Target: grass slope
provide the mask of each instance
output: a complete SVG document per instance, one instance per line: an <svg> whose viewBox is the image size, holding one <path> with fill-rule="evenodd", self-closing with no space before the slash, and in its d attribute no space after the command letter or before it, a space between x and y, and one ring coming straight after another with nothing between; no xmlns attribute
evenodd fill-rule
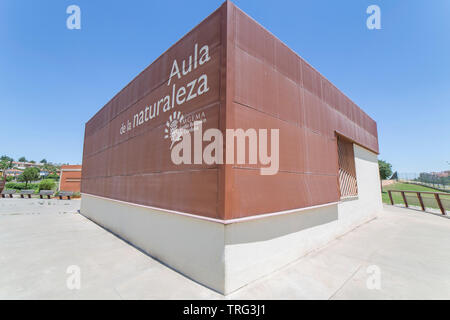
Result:
<svg viewBox="0 0 450 320"><path fill-rule="evenodd" d="M382 198L384 203L390 204L389 196L387 191L390 190L416 191L433 192L442 192L435 189L428 187L413 184L401 183L397 183L395 184L383 187ZM425 206L437 209L439 208L434 195L428 194L422 194L422 196ZM416 194L406 194L407 200L409 205L420 207L420 203L418 199ZM448 196L444 195L440 195L441 200L446 210L450 210L450 193ZM401 193L395 192L392 193L393 199L395 204L404 204L404 202Z"/></svg>

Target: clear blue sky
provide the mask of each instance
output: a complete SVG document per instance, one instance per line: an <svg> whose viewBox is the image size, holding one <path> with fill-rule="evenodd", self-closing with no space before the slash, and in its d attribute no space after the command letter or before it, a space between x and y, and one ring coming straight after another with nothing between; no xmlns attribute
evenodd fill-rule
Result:
<svg viewBox="0 0 450 320"><path fill-rule="evenodd" d="M0 0L0 91L1 131L0 154L7 154L16 158L22 156L38 161L44 158L54 162L81 163L85 123L111 98L149 64L220 5L223 1L210 0L177 1L25 0ZM379 130L380 158L389 161L399 172L415 172L450 169L446 161L450 161L450 1L446 0L351 0L341 1L329 0L301 1L237 0L233 2L254 18L310 63L377 121ZM82 30L67 30L66 25L66 7L72 4L80 5L82 14ZM366 8L372 4L380 5L382 29L370 31L366 27Z"/></svg>

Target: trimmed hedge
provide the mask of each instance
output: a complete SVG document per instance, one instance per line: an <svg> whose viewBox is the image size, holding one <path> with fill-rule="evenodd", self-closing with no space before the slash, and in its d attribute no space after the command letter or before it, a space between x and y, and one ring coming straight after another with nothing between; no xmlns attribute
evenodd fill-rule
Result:
<svg viewBox="0 0 450 320"><path fill-rule="evenodd" d="M35 184L29 183L27 186L25 183L21 183L9 182L7 184L6 182L5 189L6 189L23 190L38 190L39 188L39 184Z"/></svg>

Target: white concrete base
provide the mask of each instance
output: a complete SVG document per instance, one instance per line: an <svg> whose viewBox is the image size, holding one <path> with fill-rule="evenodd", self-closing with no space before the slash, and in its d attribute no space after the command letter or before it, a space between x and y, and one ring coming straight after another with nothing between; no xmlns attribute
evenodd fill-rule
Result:
<svg viewBox="0 0 450 320"><path fill-rule="evenodd" d="M194 280L200 282L204 285L220 292L224 292L224 228L222 224L162 211L105 199L83 194L81 204L80 213L146 252L155 258Z"/></svg>
<svg viewBox="0 0 450 320"><path fill-rule="evenodd" d="M300 258L309 252L325 245L337 237L374 218L382 209L377 155L355 145L354 149L358 188L358 198L326 206L271 216L266 216L260 219L238 221L228 224L206 220L153 208L139 206L83 194L80 213L103 226L159 260L192 279L223 294L227 294Z"/></svg>

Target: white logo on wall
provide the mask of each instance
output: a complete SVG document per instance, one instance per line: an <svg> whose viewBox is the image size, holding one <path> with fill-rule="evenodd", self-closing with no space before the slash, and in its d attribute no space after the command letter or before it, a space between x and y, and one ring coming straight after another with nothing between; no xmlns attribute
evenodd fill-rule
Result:
<svg viewBox="0 0 450 320"><path fill-rule="evenodd" d="M206 116L204 112L199 112L189 116L185 117L179 111L175 111L169 118L167 122L164 130L165 134L165 140L170 138L171 142L170 149L172 149L175 143L181 141L183 134L193 132L199 129L199 123L206 123Z"/></svg>
<svg viewBox="0 0 450 320"><path fill-rule="evenodd" d="M179 80L188 75L195 70L208 63L211 59L209 52L209 46L205 45L199 49L197 42L194 46L194 53L180 63L175 59L173 62L167 85L169 87L172 82L171 90L148 104L141 106L141 109L136 111L132 118L124 121L120 125L119 131L121 135L127 134L136 128L156 120L161 114L170 113L175 109L181 107L186 103L193 101L203 95L207 94L210 90L208 83L208 78L207 74L202 74L198 77L190 81L183 84L173 80ZM169 124L173 122L178 113L174 112L169 120ZM176 120L180 120L178 117Z"/></svg>
<svg viewBox="0 0 450 320"><path fill-rule="evenodd" d="M192 72L211 61L208 44L200 47L195 43L193 53L189 57L181 61L174 60L167 84L169 88L165 94L161 94L159 98L153 97L151 102L141 106L131 114L131 118L125 119L120 123L119 131L121 135L130 134L134 129L155 121L160 115L165 114L168 118L164 126L164 140L170 140L171 160L176 165L205 164L209 165L218 164L260 164L260 175L272 175L277 174L279 167L279 129L270 129L270 144L268 140L268 129L228 129L224 132L216 128L210 128L203 132L203 125L207 120L204 111L193 112L186 115L177 110L189 102L194 106L201 107L201 103L195 104L191 102L206 94L211 91L208 82L208 77L205 73L183 82L179 81ZM226 133L226 141L222 134ZM205 147L204 142L208 143Z"/></svg>

